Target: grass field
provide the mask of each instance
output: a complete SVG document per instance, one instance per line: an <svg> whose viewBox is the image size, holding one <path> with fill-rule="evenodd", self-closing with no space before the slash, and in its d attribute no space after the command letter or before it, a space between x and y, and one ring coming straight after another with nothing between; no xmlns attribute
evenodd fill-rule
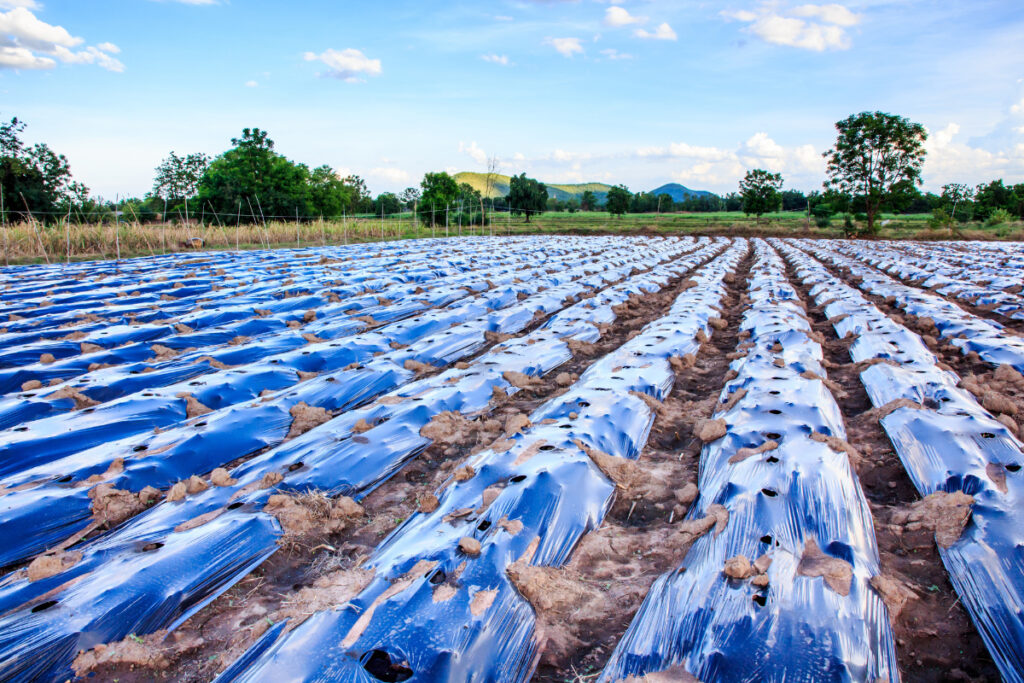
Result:
<svg viewBox="0 0 1024 683"><path fill-rule="evenodd" d="M603 212L548 212L530 219L497 212L488 227L438 226L432 229L416 222L410 212L385 218L367 218L303 223L283 222L239 226L129 223L50 225L23 223L3 228L3 265L140 256L191 250L190 241L199 237L204 249L254 249L274 247L320 246L386 240L460 235L575 234L656 234L803 237L843 237L842 221L837 219L827 228L820 228L800 213L768 213L758 221L739 212L648 214L629 214L617 218ZM878 237L886 239L945 239L1024 240L1024 224L1018 222L989 227L974 222L954 231L929 229L929 214L883 215Z"/></svg>

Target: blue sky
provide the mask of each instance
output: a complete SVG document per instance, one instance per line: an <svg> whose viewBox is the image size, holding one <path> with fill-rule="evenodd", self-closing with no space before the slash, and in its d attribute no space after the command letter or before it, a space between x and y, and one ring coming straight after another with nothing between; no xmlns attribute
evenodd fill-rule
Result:
<svg viewBox="0 0 1024 683"><path fill-rule="evenodd" d="M325 164L363 176L374 193L417 185L425 170L485 170L488 157L497 157L502 173L526 172L548 182L623 182L636 192L669 182L721 192L734 190L745 168L760 167L783 172L788 188L816 189L824 176L821 154L834 140L834 121L862 110L883 109L923 123L931 132L924 184L935 190L945 182L1024 181L1024 8L1019 1L852 0L840 3L545 0L339 2L330 0L0 0L0 116L18 116L30 125L24 136L68 155L76 176L103 197L144 194L151 186L153 168L169 151L219 154L246 125L267 128L281 153L311 165Z"/></svg>

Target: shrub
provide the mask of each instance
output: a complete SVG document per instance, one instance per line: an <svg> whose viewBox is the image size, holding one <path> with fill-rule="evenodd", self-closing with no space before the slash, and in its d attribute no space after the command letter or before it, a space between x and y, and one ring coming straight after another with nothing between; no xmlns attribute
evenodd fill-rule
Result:
<svg viewBox="0 0 1024 683"><path fill-rule="evenodd" d="M1013 219L1010 213L1004 209L1000 208L992 212L985 223L986 226L991 227L1008 223Z"/></svg>

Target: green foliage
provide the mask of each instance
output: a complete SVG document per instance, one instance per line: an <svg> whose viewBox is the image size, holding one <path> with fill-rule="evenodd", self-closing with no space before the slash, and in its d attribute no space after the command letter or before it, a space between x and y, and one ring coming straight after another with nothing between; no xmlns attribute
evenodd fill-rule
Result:
<svg viewBox="0 0 1024 683"><path fill-rule="evenodd" d="M945 208L939 207L933 210L932 215L928 222L929 228L936 230L952 229L953 219Z"/></svg>
<svg viewBox="0 0 1024 683"><path fill-rule="evenodd" d="M528 223L532 214L541 213L547 209L548 193L546 186L535 179L529 178L523 173L518 176L512 176L510 180L510 187L507 199L513 215L525 214Z"/></svg>
<svg viewBox="0 0 1024 683"><path fill-rule="evenodd" d="M783 211L789 211L806 210L808 203L808 198L804 193L798 190L786 190L781 192L781 205Z"/></svg>
<svg viewBox="0 0 1024 683"><path fill-rule="evenodd" d="M744 211L747 215L754 215L759 219L765 213L778 210L782 199L780 191L783 183L782 175L778 173L771 173L762 169L754 169L748 171L739 184L739 189Z"/></svg>
<svg viewBox="0 0 1024 683"><path fill-rule="evenodd" d="M193 199L198 193L199 184L210 162L209 157L202 153L190 154L182 157L173 152L156 167L153 187L151 191L152 196L166 201L171 210L177 209L179 205L186 199Z"/></svg>
<svg viewBox="0 0 1024 683"><path fill-rule="evenodd" d="M628 211L632 200L632 194L625 185L617 185L608 190L605 208L611 215L620 217Z"/></svg>
<svg viewBox="0 0 1024 683"><path fill-rule="evenodd" d="M51 222L61 219L63 214L86 200L88 195L88 188L73 181L69 163L65 156L56 154L45 144L26 146L19 137L27 125L13 117L9 123L0 124L0 185L5 220L15 222L28 219L30 215L43 222Z"/></svg>
<svg viewBox="0 0 1024 683"><path fill-rule="evenodd" d="M925 155L924 142L928 135L922 125L899 116L875 111L853 115L835 124L839 135L834 147L823 155L827 161L827 188L850 195L858 205L864 207L869 234L876 232L875 219L884 204L902 196L906 197L908 189L921 184L921 171Z"/></svg>
<svg viewBox="0 0 1024 683"><path fill-rule="evenodd" d="M594 192L590 190L587 190L582 193L580 200L580 207L582 211L594 211L597 206L597 201Z"/></svg>
<svg viewBox="0 0 1024 683"><path fill-rule="evenodd" d="M325 218L337 218L351 212L351 207L354 191L353 187L344 182L329 165L321 165L311 172L309 178L309 204L312 215Z"/></svg>
<svg viewBox="0 0 1024 683"><path fill-rule="evenodd" d="M459 187L454 178L445 172L433 173L429 172L424 175L421 185L422 193L418 207L419 218L424 224L432 226L445 223L450 211L451 205L457 202L460 192Z"/></svg>
<svg viewBox="0 0 1024 683"><path fill-rule="evenodd" d="M1014 218L1009 212L1004 209L1000 208L991 213L985 222L985 225L991 227L1008 223Z"/></svg>
<svg viewBox="0 0 1024 683"><path fill-rule="evenodd" d="M233 222L239 214L247 221L268 220L273 217L286 218L298 215L305 216L311 215L314 209L310 202L310 173L305 165L294 163L274 151L274 143L264 130L245 128L241 138L232 139L232 148L215 159L209 166L199 184L198 198L202 207L222 215L226 222Z"/></svg>
<svg viewBox="0 0 1024 683"><path fill-rule="evenodd" d="M396 214L402 211L402 203L398 196L393 193L386 192L379 195L374 201L374 216Z"/></svg>

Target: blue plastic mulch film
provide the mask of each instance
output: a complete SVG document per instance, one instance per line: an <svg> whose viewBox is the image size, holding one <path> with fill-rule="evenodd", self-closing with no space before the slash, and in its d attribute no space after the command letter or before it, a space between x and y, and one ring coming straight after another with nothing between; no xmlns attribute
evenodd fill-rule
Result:
<svg viewBox="0 0 1024 683"><path fill-rule="evenodd" d="M900 676L889 618L883 600L868 582L880 569L869 508L843 448L845 430L840 410L825 384L822 351L794 289L787 281L782 260L766 242L755 240L756 260L749 279L750 309L744 314L741 330L750 334L740 348L747 353L729 366L738 374L725 385L714 419L723 435L706 443L701 454L698 497L688 514L690 520L714 515L728 521L695 541L679 567L656 581L602 673L601 681L642 680L643 675L664 672L667 680L687 673L701 681L898 681Z"/></svg>
<svg viewBox="0 0 1024 683"><path fill-rule="evenodd" d="M203 382L233 389L232 400L221 400L224 406L160 430L109 441L4 477L0 482L12 491L0 500L0 528L18 539L0 550L0 562L7 564L25 559L86 528L92 521L92 487L98 480L115 488L138 493L149 487L164 488L195 473L207 472L262 449L279 444L288 436L296 407L304 404L336 412L363 404L409 380L413 374L404 367L410 362L444 365L475 351L484 344L488 333L515 333L534 320L534 315L558 309L566 297L581 294L587 287L586 278L579 280L586 266L499 289L419 315L415 320L396 323L337 342L308 344L301 353L288 353L262 372L259 364L242 371L224 371L224 382ZM151 391L129 405L136 415L186 410L189 404L171 391L158 395ZM12 450L44 445L51 451L79 447L88 436L72 432L64 440L8 440ZM308 369L334 370L299 385L293 361ZM600 277L616 279L644 261L629 263L605 271ZM276 379L281 372L285 388L274 392L267 387L266 374ZM99 422L98 429L123 429L123 422ZM566 281L524 300L519 298L560 280ZM111 417L109 411L98 410L87 418ZM407 347L394 341L395 337L412 344ZM117 401L105 406L122 405L127 401Z"/></svg>
<svg viewBox="0 0 1024 683"><path fill-rule="evenodd" d="M486 410L494 390L517 391L505 377L510 370L534 376L549 372L571 358L567 340L596 341L603 333L600 324L615 321L615 307L634 295L653 292L724 251L714 263L734 262L738 248L723 239L534 238L501 242L523 259L528 251L532 268L498 272L485 290L426 310L414 317L330 342L324 356L363 354L343 367L331 368L303 382L257 393L163 428L110 439L68 454L34 456L32 465L9 464L0 501L5 538L14 536L10 561L27 558L40 547L58 547L68 566L33 581L22 568L0 580L0 678L7 680L66 680L76 652L137 634L175 628L275 552L282 532L277 520L262 509L272 493L319 491L362 498L430 444L419 430L444 410L473 414ZM92 520L87 493L104 487L126 500L161 498L160 488L241 460L217 482L167 498L86 542L74 542ZM598 429L580 418L588 433L601 434L600 447L635 456L650 425L638 398L627 394L619 417L627 423ZM452 253L472 253L494 264L490 239L446 241L458 248L408 243L393 264L443 262ZM302 404L324 410L324 423L289 439L294 409ZM668 370L625 374L617 384L657 394ZM497 344L477 358L492 333L520 333L545 314L548 320L531 332ZM453 285L478 281L479 271L467 256L468 272L451 275ZM685 335L666 329L653 347L685 343ZM691 316L705 320L717 289L710 289ZM425 364L448 370L419 379L414 371ZM36 504L33 516L18 511ZM345 248L327 250L346 258ZM313 250L313 265L324 250ZM112 264L98 264L105 274Z"/></svg>
<svg viewBox="0 0 1024 683"><path fill-rule="evenodd" d="M505 443L475 455L464 465L471 477L454 477L437 492L438 506L434 511L415 513L385 539L365 565L373 574L366 587L346 604L315 614L292 631L256 643L240 664L229 668L218 681L262 681L379 680L368 670L375 659L403 663L403 680L527 680L534 669L537 644L534 610L510 582L506 571L515 561L551 567L564 564L583 535L599 526L612 502L615 486L587 454L591 448L615 458L638 458L655 417L649 404L636 394L664 399L675 380L669 359L696 352L727 289L722 278L736 267L748 247L740 241L690 277L696 285L679 295L665 316L648 324L638 335L590 366L567 392L538 407L529 418L531 426Z"/></svg>
<svg viewBox="0 0 1024 683"><path fill-rule="evenodd" d="M874 255L874 245L850 244L839 242L821 241L814 248L823 250L834 263L850 268L853 274L863 279L860 287L871 294L885 298L909 314L932 320L940 336L961 349L964 355L974 351L984 361L993 365L1008 364L1020 372L1024 372L1024 338L1005 330L1000 323L970 313L942 296L902 283L878 269L883 266L903 277L901 271ZM992 264L1001 261L993 253L987 266L977 265L978 273L994 272L989 280L998 278L997 272L1017 272L1015 284L1021 286L1019 264L996 269ZM994 285L984 287L993 293L1001 291Z"/></svg>
<svg viewBox="0 0 1024 683"><path fill-rule="evenodd" d="M856 249L852 251L866 262L894 276L964 302L999 314L1013 320L1024 320L1024 300L1020 275L1024 262L1024 256L1018 245L988 242L923 243L891 242L875 242L870 250Z"/></svg>
<svg viewBox="0 0 1024 683"><path fill-rule="evenodd" d="M955 494L969 497L970 517L958 538L937 539L938 551L962 604L966 607L1005 681L1024 681L1024 535L1024 484L1020 470L1024 463L1024 445L968 392L958 386L960 377L942 368L919 336L880 312L855 289L834 276L817 261L793 246L812 250L820 257L866 277L862 285L869 291L890 291L891 283L874 284L870 271L826 248L801 241L780 245L819 305L825 304L824 311L841 337L851 334L857 339L850 350L853 362L878 361L859 375L873 405L886 415L879 421L920 495ZM901 292L910 306L924 307L933 303L933 294L916 300L911 292ZM934 319L949 324L956 319L952 315ZM935 304L931 309L942 313L951 309Z"/></svg>

